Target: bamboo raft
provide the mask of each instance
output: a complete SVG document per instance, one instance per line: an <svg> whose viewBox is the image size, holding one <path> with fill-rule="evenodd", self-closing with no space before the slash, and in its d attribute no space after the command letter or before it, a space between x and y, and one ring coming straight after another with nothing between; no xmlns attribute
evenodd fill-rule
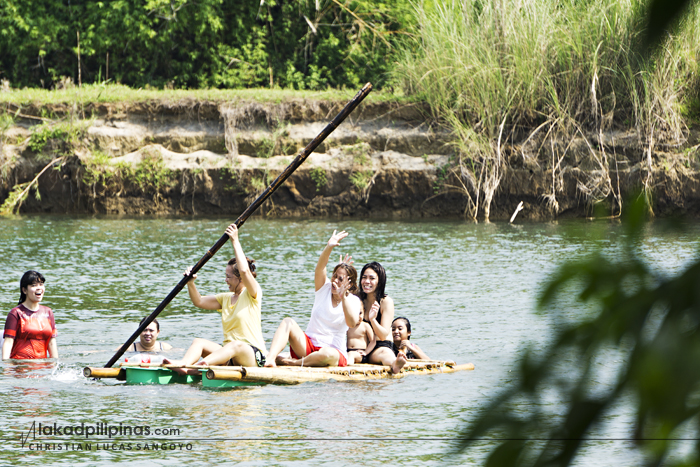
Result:
<svg viewBox="0 0 700 467"><path fill-rule="evenodd" d="M337 381L362 381L378 379L396 379L411 375L420 375L457 372L456 371L474 370L474 365L470 363L459 365L452 361L431 361L409 360L400 373L394 375L388 366L365 364L357 364L344 367L307 367L279 366L275 368L242 367L238 366L216 366L206 367L191 365L185 366L141 363L137 364L123 363L120 368L98 368L86 367L83 371L84 376L96 378L115 378L128 384L171 384L175 383L190 384L202 382L203 387L231 387L270 384L290 385L308 382ZM198 374L182 375L172 370L175 368L198 369Z"/></svg>

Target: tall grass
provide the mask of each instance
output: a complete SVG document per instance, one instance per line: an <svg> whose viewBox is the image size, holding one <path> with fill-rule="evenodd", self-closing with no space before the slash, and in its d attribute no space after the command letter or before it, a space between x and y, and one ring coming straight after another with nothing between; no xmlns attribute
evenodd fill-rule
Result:
<svg viewBox="0 0 700 467"><path fill-rule="evenodd" d="M597 138L601 144L605 131L626 128L636 130L650 172L655 144L681 144L687 131L681 109L698 94L698 59L697 46L700 42L698 3L673 34L667 38L654 54L643 49L646 3L639 0L438 0L415 5L419 24L414 41L400 53L396 76L405 92L429 102L435 117L447 125L457 136L460 187L469 197L468 213L475 218L481 207L488 219L491 200L498 186L506 163L502 149L506 141L522 143L522 156L560 170L571 140L577 136L585 137L602 171L607 173L608 162L606 152L593 150ZM608 196L613 188L609 176L602 176L600 180L582 184L581 190L594 198ZM552 190L546 197L556 211L557 182L553 175Z"/></svg>

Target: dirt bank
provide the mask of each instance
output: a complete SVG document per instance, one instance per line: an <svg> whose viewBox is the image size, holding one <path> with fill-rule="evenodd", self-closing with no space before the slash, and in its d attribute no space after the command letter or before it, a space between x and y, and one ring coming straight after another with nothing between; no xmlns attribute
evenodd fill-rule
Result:
<svg viewBox="0 0 700 467"><path fill-rule="evenodd" d="M651 158L633 131L618 131L561 141L563 156L550 155L531 138L498 146L500 164L494 173L484 170L485 161L456 154L449 135L430 120L426 107L385 103L363 103L351 117L336 130L260 210L264 216L452 217L488 212L491 219L508 219L522 200L524 208L518 217L533 219L591 215L594 205L604 206L603 212L615 216L626 196L643 188L653 197L655 214L700 213L696 137L691 136L685 148L655 148ZM180 101L176 103L101 104L85 106L6 107L5 114L14 116L2 133L2 170L0 174L0 199L7 207L50 161L61 158L38 178L39 200L31 189L19 212L142 214L238 214L266 187L339 110L344 103L301 100L275 104ZM483 188L490 175L494 185L488 211Z"/></svg>

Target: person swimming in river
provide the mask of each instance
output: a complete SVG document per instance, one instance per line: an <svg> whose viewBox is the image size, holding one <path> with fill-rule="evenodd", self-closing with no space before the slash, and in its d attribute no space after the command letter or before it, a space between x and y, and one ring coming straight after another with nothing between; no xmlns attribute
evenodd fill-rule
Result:
<svg viewBox="0 0 700 467"><path fill-rule="evenodd" d="M167 351L172 349L171 344L160 342L157 339L160 332L160 326L158 321L155 318L140 334L139 342L134 342L132 346L126 351L155 353L163 351ZM145 317L140 321L139 325L143 324L147 317ZM121 346L116 349L119 350Z"/></svg>
<svg viewBox="0 0 700 467"><path fill-rule="evenodd" d="M225 280L230 292L213 295L201 296L195 285L196 273L187 283L189 296L193 304L199 308L221 312L224 335L223 345L201 338L196 338L181 360L177 361L163 360L164 364L209 366L214 365L237 365L249 367L264 366L266 350L261 327L261 313L262 291L256 279L257 275L254 260L246 257L239 240L238 231L236 224L230 224L225 232L229 236L236 256L227 263ZM199 373L194 369L176 368L177 373ZM183 274L190 277L190 267Z"/></svg>
<svg viewBox="0 0 700 467"><path fill-rule="evenodd" d="M274 335L265 367L273 367L280 365L311 366L347 366L347 330L360 324L361 302L354 293L357 288L357 273L353 265L342 263L335 266L330 281L327 276L327 266L332 251L349 233L334 231L320 255L314 273L315 296L309 323L305 331L291 318L284 318ZM291 356L287 358L279 355L289 343ZM401 368L391 369L397 373Z"/></svg>
<svg viewBox="0 0 700 467"><path fill-rule="evenodd" d="M407 359L431 360L419 346L410 341L411 333L411 325L409 320L404 317L398 317L393 320L391 328L393 341L393 349L396 354L401 351L405 354Z"/></svg>
<svg viewBox="0 0 700 467"><path fill-rule="evenodd" d="M44 299L45 287L45 278L40 272L30 270L24 273L20 281L20 296L18 305L11 310L7 316L4 329L4 339L2 347L2 359L31 359L58 358L58 351L56 339L57 333L53 311L40 303Z"/></svg>
<svg viewBox="0 0 700 467"><path fill-rule="evenodd" d="M363 320L364 314L364 310L360 309L360 323L355 327L348 329L347 336L347 344L348 364L361 363L365 354L367 347L373 340L374 336L371 326Z"/></svg>

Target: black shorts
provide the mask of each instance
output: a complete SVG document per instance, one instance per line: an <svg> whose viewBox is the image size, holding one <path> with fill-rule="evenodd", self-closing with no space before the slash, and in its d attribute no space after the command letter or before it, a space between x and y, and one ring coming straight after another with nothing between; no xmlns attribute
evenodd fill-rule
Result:
<svg viewBox="0 0 700 467"><path fill-rule="evenodd" d="M263 367L266 361L266 358L263 354L261 350L254 346L249 344L252 349L253 349L256 362L258 367ZM230 359L228 363L229 366L239 366L234 363L232 359Z"/></svg>
<svg viewBox="0 0 700 467"><path fill-rule="evenodd" d="M388 341L380 340L381 341L376 341L375 346L369 354L363 356L361 363L369 363L369 358L374 351L379 348L385 347L388 348L393 351L393 343L392 341Z"/></svg>

